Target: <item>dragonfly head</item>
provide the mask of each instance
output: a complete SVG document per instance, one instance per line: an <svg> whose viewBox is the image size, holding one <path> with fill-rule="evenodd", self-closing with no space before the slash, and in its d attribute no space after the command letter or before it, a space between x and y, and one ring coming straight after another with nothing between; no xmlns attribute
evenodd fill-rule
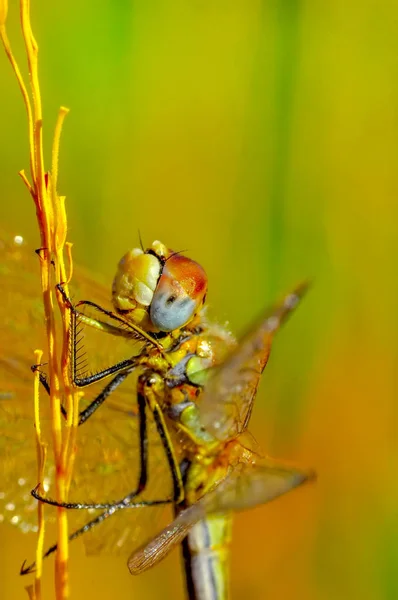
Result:
<svg viewBox="0 0 398 600"><path fill-rule="evenodd" d="M178 329L188 324L195 316L204 302L207 289L207 277L202 267L196 262L179 253L175 253L159 241L155 241L150 248L145 251L136 248L125 254L119 263L112 290L113 303L116 310L136 324L149 331L157 331L168 332Z"/></svg>

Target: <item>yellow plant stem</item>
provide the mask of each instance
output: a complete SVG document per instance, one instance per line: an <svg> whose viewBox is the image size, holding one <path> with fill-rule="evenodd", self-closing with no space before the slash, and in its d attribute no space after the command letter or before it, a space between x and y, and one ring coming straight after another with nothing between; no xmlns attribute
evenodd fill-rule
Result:
<svg viewBox="0 0 398 600"><path fill-rule="evenodd" d="M29 97L25 84L17 63L12 52L9 40L7 34L5 24L0 24L0 34L5 51L10 62L17 79L18 84L20 88L27 113L28 125L29 147L33 147L33 120ZM35 169L31 153L30 158L30 168L32 174Z"/></svg>
<svg viewBox="0 0 398 600"><path fill-rule="evenodd" d="M43 122L42 119L42 108L40 87L38 73L38 47L31 28L30 13L30 0L21 0L20 5L22 29L28 63L33 105L33 147L31 146L30 151L33 158L32 162L35 167L35 171L32 175L32 179L36 185L37 201L37 207L42 213L39 217L40 225L43 229L42 233L49 241L50 235L50 222L52 221L51 206L46 197L44 174L43 138L42 133Z"/></svg>
<svg viewBox="0 0 398 600"><path fill-rule="evenodd" d="M11 48L6 29L7 9L7 0L0 0L0 35L4 48L17 80L27 112L28 126L31 182L22 170L20 175L35 203L41 241L40 261L41 281L45 316L49 372L52 443L56 470L55 493L57 501L61 503L66 501L71 478L75 454L78 417L78 394L74 394L70 383L68 358L70 315L61 298L57 295L57 301L62 321L62 349L60 362L57 340L57 330L54 312L54 284L61 282L67 288L66 274L63 255L67 231L67 222L64 197L58 196L57 191L59 147L62 128L68 109L61 107L57 120L53 140L51 173L45 171L43 148L43 120L38 68L38 47L31 28L29 0L20 0L21 24L28 65L31 97ZM58 550L56 556L56 600L64 600L69 596L68 579L68 527L65 509L57 508ZM35 379L35 419L37 440L39 481L43 480L45 456L45 449L40 428L39 375ZM44 532L43 506L39 504L38 514L39 530L36 558L36 580L32 595L40 600L40 585ZM61 413L61 395L66 404L68 418L65 427ZM72 268L71 252L68 246L69 262Z"/></svg>
<svg viewBox="0 0 398 600"><path fill-rule="evenodd" d="M34 417L36 436L37 459L38 469L38 481L41 482L44 480L44 471L47 451L47 447L42 440L41 424L40 419L40 404L39 400L40 380L40 376L39 371L36 371L34 381ZM44 512L44 504L38 502L38 538L36 550L36 568L35 575L34 596L36 600L41 600L42 557L43 553L45 527ZM35 350L35 364L41 364L43 353L41 350ZM42 494L43 488L40 482L40 491Z"/></svg>

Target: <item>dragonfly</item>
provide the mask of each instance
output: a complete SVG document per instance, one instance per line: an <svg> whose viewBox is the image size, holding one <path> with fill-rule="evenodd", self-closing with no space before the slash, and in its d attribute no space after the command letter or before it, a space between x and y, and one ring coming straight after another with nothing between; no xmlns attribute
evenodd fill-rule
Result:
<svg viewBox="0 0 398 600"><path fill-rule="evenodd" d="M261 458L257 449L251 448L247 429L259 381L269 356L273 336L301 300L308 285L300 284L269 310L238 344L226 329L208 319L204 308L208 281L202 266L180 253L175 253L159 242L154 242L148 250L136 249L126 254L120 262L112 289L113 307L110 311L91 301L82 301L75 305L64 293L64 300L71 312L71 377L76 387L85 388L108 378L112 378L80 414L80 424L84 423L105 406L125 381L134 373L138 411L131 416L139 435L134 451L138 460L138 482L134 489L118 500L68 502L60 505L70 509L103 511L72 533L72 538L92 530L117 513L130 513L169 503L174 504L175 518L163 531L133 551L127 562L131 574L138 574L157 563L174 547L182 543L189 598L228 598L228 549L230 541L232 512L265 503L312 479L313 472L285 466L269 459ZM95 372L88 371L85 363L81 364L79 343L83 327L121 338L136 345L135 353ZM147 498L145 493L150 475L147 410L153 419L171 477L171 493L163 497ZM33 495L42 502L60 506L48 496L42 497L34 490ZM47 387L44 375L41 382Z"/></svg>

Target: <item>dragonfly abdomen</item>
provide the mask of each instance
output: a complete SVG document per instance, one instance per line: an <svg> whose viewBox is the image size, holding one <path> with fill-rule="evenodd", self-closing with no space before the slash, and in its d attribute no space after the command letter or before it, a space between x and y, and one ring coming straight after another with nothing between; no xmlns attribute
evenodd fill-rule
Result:
<svg viewBox="0 0 398 600"><path fill-rule="evenodd" d="M229 596L228 590L229 574L229 550L231 538L232 517L228 514L212 515L193 526L183 543L183 556L185 564L186 581L189 600L227 600Z"/></svg>

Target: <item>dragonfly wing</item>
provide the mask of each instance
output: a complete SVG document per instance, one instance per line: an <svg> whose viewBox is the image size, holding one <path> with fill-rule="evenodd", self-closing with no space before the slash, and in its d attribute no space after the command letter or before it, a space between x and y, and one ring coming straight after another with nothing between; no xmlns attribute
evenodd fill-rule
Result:
<svg viewBox="0 0 398 600"><path fill-rule="evenodd" d="M35 529L36 505L29 493L29 485L36 485L36 451L33 418L33 378L30 367L34 360L34 347L43 347L45 342L43 306L40 297L39 257L27 245L15 243L11 235L0 232L0 284L2 292L2 301L0 305L0 317L2 325L2 342L0 350L0 507L0 521L10 522L25 531Z"/></svg>
<svg viewBox="0 0 398 600"><path fill-rule="evenodd" d="M75 502L119 501L136 488L139 470L138 422L135 415L105 406L78 430L78 451L68 501ZM4 429L6 436L0 436L0 478L0 522L6 522L16 527L24 533L35 532L37 528L37 501L31 497L30 491L38 484L33 420L9 422ZM164 510L162 506L124 510L112 514L98 526L84 534L82 540L89 555L127 555L133 547L142 544L148 536L148 532L155 532ZM172 497L172 483L164 450L154 425L150 422L148 435L149 463L148 467L149 477L147 488L139 497L140 501L160 500ZM101 514L101 510L74 510L68 512L69 527L71 534ZM55 471L50 447L43 482L47 497L55 498ZM56 509L52 507L45 507L46 520L50 522L55 519ZM50 421L42 421L42 426L50 432Z"/></svg>
<svg viewBox="0 0 398 600"><path fill-rule="evenodd" d="M37 504L29 493L37 484L36 450L33 411L33 377L30 367L34 361L33 349L40 347L46 349L44 318L40 287L39 258L34 252L35 246L15 244L11 235L0 231L0 285L2 292L0 315L3 342L0 349L0 522L8 522L25 532L36 530ZM136 383L132 374L91 418L77 430L78 451L69 498L70 502L91 502L119 500L136 488L138 474L138 423L136 407ZM127 552L124 540L128 541L130 551L133 538L141 544L161 510L162 509L127 509L116 514L82 537L90 554ZM171 480L164 451L151 418L148 423L149 473L148 489L145 499L161 499L170 497L172 490ZM97 351L99 363L106 359L108 367L124 351L124 358L131 353L131 346L121 339L94 331L85 335L85 348L90 359ZM75 300L91 299L106 307L111 292L82 268L76 267L71 288ZM70 530L77 529L98 515L100 511L75 510L69 512ZM43 437L51 442L49 400L43 388L40 397ZM54 469L50 443L44 484L48 497L54 497ZM81 409L101 390L104 383L91 385L81 403ZM56 508L45 507L45 515L49 521L55 513Z"/></svg>
<svg viewBox="0 0 398 600"><path fill-rule="evenodd" d="M166 557L168 553L184 539L192 526L206 516L199 502L194 505L184 510L159 534L148 543L132 553L129 558L127 564L132 575L138 575L152 567Z"/></svg>
<svg viewBox="0 0 398 600"><path fill-rule="evenodd" d="M237 347L209 380L198 402L201 421L204 428L220 440L232 439L244 431L247 427L261 374L267 363L270 352L272 339L274 335L300 301L307 288L307 284L303 283L286 295L281 303L266 311L260 323L255 326L240 342Z"/></svg>
<svg viewBox="0 0 398 600"><path fill-rule="evenodd" d="M128 561L128 567L131 573L135 575L148 569L161 560L178 544L184 539L192 526L210 514L244 510L267 503L306 482L314 479L314 473L297 470L265 461L263 463L252 466L237 467L215 488L193 505L184 510L158 535L148 543L132 553Z"/></svg>
<svg viewBox="0 0 398 600"><path fill-rule="evenodd" d="M139 438L139 424L137 416L133 411L129 414L104 405L89 421L78 429L78 452L69 496L69 500L73 502L119 501L137 488L140 467ZM86 533L83 538L87 553L91 555L108 554L126 555L148 538L148 532L155 532L164 511L164 506L132 508L115 512L97 527ZM136 499L141 502L168 499L173 497L173 484L164 448L158 434L152 415L148 413L148 480L146 488ZM101 514L100 510L80 510L68 512L71 531L84 525L89 521ZM135 390L132 390L131 404L133 409L135 402Z"/></svg>

